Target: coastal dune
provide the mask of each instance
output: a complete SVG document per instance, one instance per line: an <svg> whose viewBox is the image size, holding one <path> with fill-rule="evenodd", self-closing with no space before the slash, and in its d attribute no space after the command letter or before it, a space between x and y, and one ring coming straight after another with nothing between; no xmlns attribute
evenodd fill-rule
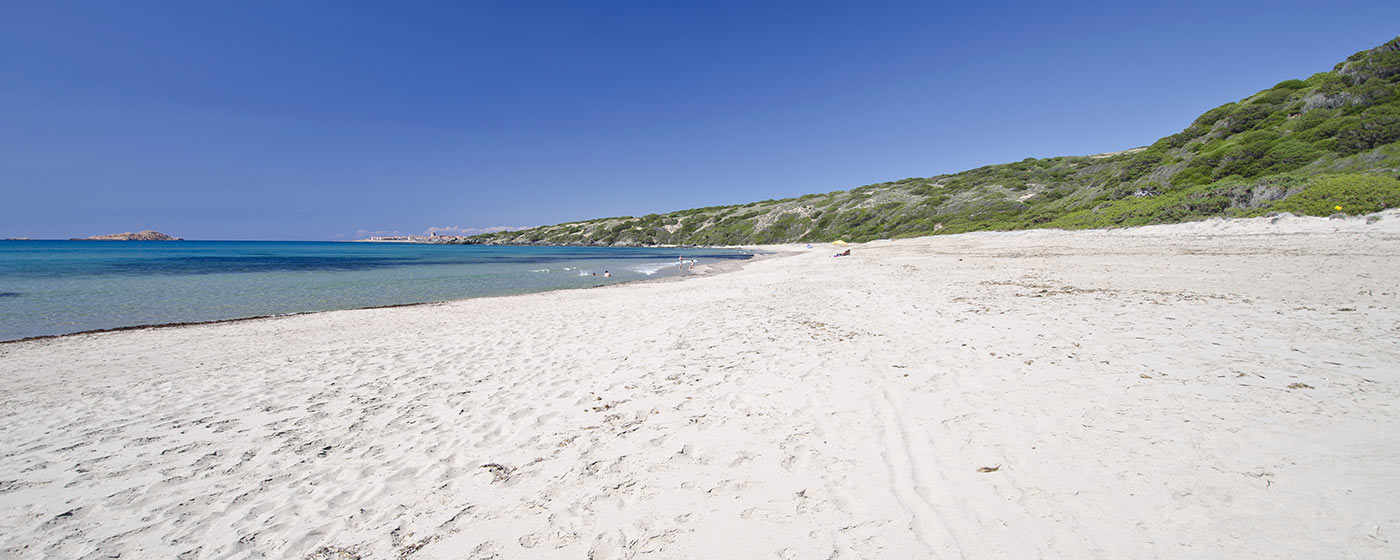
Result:
<svg viewBox="0 0 1400 560"><path fill-rule="evenodd" d="M1335 220L1293 217L1225 220L1118 230L984 233L866 243L838 259L829 245L780 247L734 272L692 278L399 308L343 311L220 324L89 334L0 345L0 557L11 558L829 558L953 558L1296 557L1393 558L1400 555L1400 225L1400 211Z"/></svg>

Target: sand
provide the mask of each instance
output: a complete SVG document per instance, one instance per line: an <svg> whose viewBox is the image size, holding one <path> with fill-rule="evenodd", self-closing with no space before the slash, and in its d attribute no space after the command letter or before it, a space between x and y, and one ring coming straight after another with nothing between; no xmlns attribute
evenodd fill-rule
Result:
<svg viewBox="0 0 1400 560"><path fill-rule="evenodd" d="M1283 218L1209 222L1108 231L987 233L855 244L851 257L833 258L830 245L784 247L788 254L687 280L187 327L91 334L0 345L0 557L9 558L991 558L1396 558L1400 548L1400 211L1362 219Z"/></svg>

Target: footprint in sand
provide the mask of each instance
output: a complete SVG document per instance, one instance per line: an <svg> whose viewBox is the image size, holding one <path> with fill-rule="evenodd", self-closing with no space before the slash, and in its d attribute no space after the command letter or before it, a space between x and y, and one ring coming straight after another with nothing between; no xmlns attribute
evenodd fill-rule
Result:
<svg viewBox="0 0 1400 560"><path fill-rule="evenodd" d="M610 560L614 558L619 558L624 550L625 536L619 531L612 531L599 534L595 539L588 552L588 560Z"/></svg>
<svg viewBox="0 0 1400 560"><path fill-rule="evenodd" d="M467 558L478 560L483 560L496 558L500 557L500 553L504 547L499 543L492 541L485 541L480 544L471 551Z"/></svg>

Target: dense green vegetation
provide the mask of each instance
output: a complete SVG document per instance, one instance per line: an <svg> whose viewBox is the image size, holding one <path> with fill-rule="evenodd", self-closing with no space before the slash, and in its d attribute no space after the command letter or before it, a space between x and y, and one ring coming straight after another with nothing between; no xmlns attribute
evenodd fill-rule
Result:
<svg viewBox="0 0 1400 560"><path fill-rule="evenodd" d="M476 236L469 243L625 245L716 245L845 240L853 241L973 231L1036 228L1102 228L1180 222L1216 216L1255 216L1278 211L1315 215L1368 213L1400 204L1400 44L1400 38L1353 55L1330 70L1302 80L1287 80L1243 100L1208 110L1180 132L1145 147L1112 154L1027 160L927 178L912 178L828 193L742 205L709 207L638 217L615 217Z"/></svg>

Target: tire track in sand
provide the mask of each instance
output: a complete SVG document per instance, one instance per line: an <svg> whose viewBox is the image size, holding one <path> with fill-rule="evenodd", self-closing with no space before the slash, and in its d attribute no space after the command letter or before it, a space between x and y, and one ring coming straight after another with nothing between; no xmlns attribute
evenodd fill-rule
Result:
<svg viewBox="0 0 1400 560"><path fill-rule="evenodd" d="M926 473L937 472L934 465L920 464L937 456L931 446L911 437L912 430L906 423L908 417L890 394L887 388L883 388L877 396L872 398L873 415L880 420L880 445L889 476L889 487L894 496L909 515L910 528L919 542L935 557L963 558L964 554L960 543L948 523L946 512L941 510L933 493L943 481L928 481Z"/></svg>

